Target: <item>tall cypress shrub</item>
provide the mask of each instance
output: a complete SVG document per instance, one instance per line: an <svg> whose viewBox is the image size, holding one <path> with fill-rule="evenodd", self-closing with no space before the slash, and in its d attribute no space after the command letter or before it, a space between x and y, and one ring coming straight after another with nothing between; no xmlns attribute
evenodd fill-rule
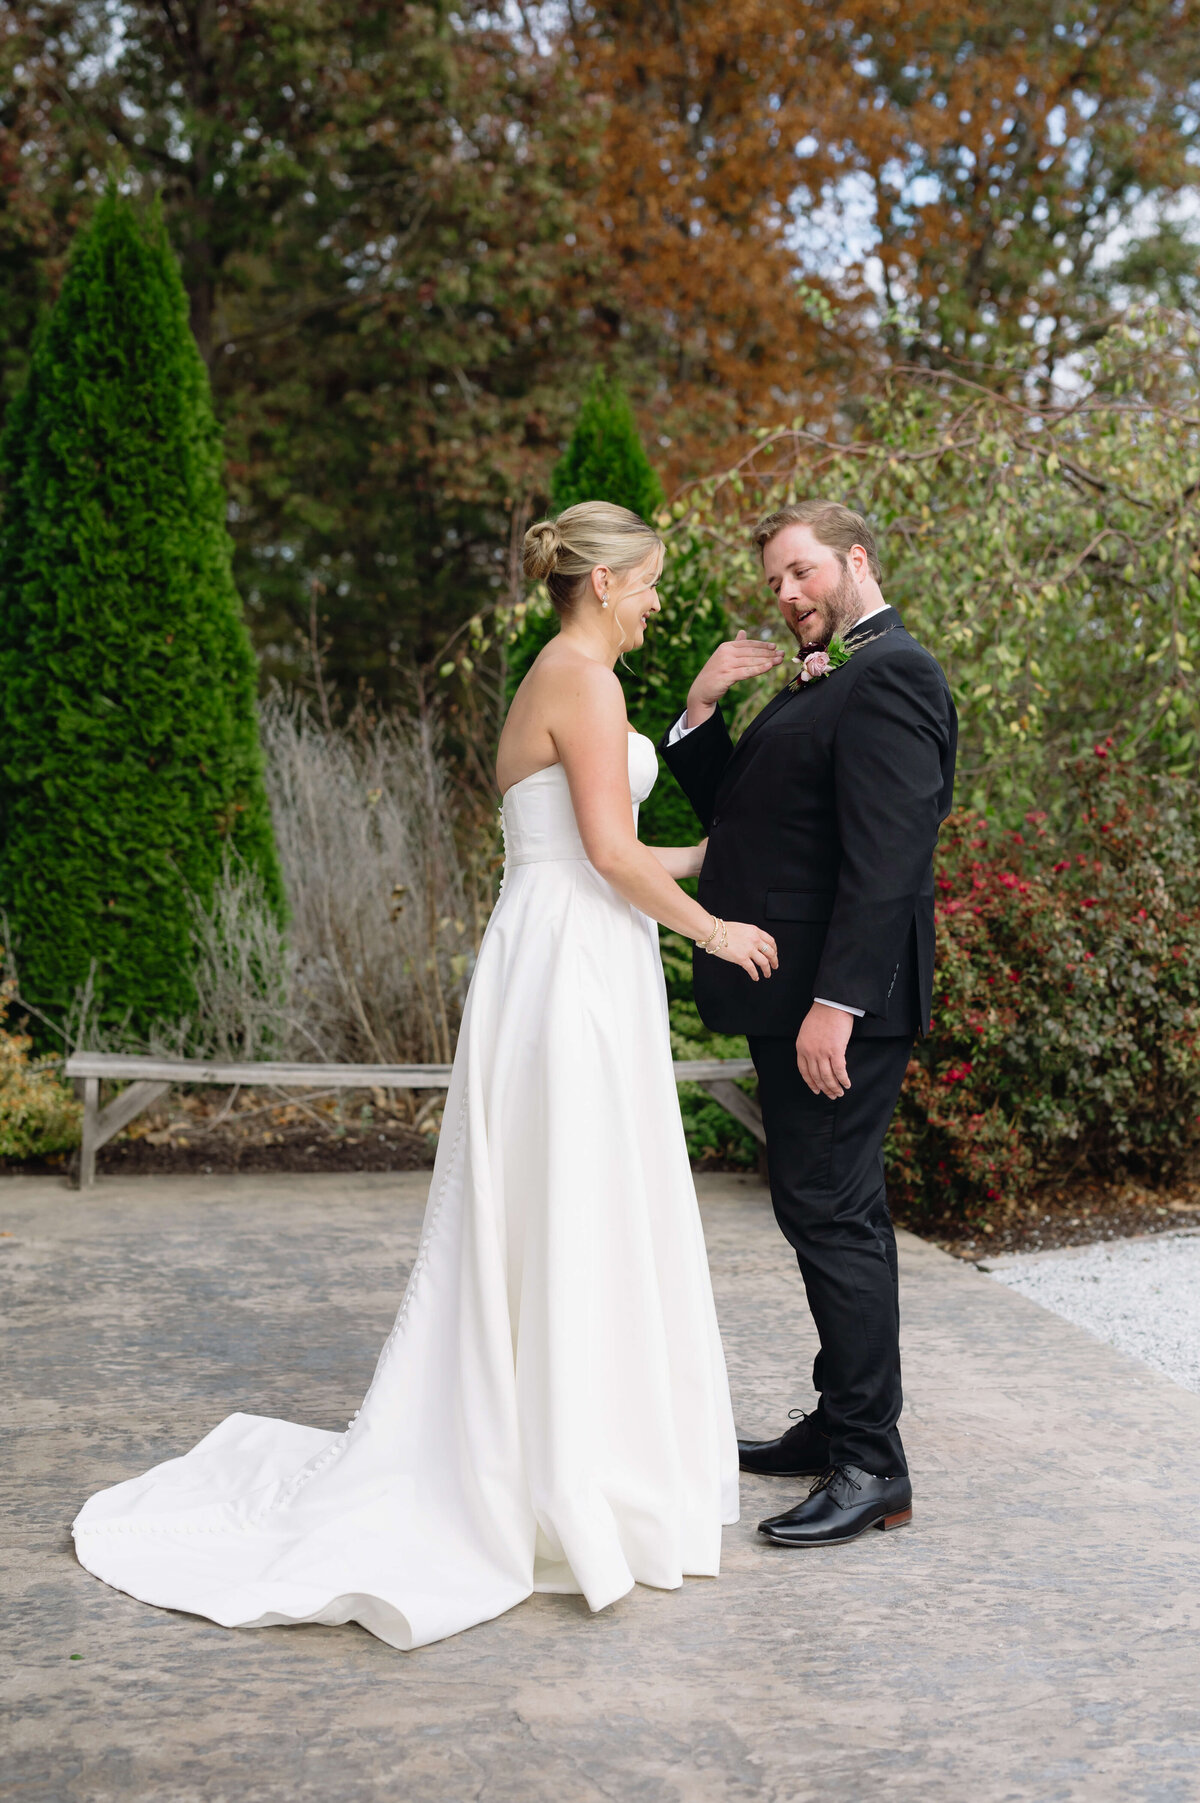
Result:
<svg viewBox="0 0 1200 1803"><path fill-rule="evenodd" d="M552 473L550 505L553 515L581 501L601 500L625 506L652 523L664 504L662 487L640 439L629 401L619 385L599 370L594 373L579 410L571 440ZM660 589L661 612L648 623L644 646L619 668L630 720L638 730L657 740L679 706L696 670L731 631L723 608L709 596L690 593L676 577L669 552ZM698 829L691 807L664 767L641 816L641 834L649 843L693 843ZM509 701L540 650L558 630L558 619L548 601L530 606L508 651L507 694Z"/></svg>
<svg viewBox="0 0 1200 1803"><path fill-rule="evenodd" d="M269 900L282 910L282 887L263 782L257 726L255 662L231 573L220 443L206 373L189 328L186 295L157 210L144 222L130 201L109 189L76 243L59 298L36 339L27 386L11 408L0 445L4 506L0 529L0 903L14 932L25 999L60 1018L94 966L99 1019L145 1033L155 1021L178 1021L193 1003L186 889L206 900L231 849L260 874Z"/></svg>

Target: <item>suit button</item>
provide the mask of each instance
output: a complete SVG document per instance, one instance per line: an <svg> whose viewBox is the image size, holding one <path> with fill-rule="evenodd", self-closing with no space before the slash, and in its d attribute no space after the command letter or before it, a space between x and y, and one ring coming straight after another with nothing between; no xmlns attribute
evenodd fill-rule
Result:
<svg viewBox="0 0 1200 1803"><path fill-rule="evenodd" d="M719 814L714 814L711 819L710 827L715 827L719 824L720 818Z"/></svg>

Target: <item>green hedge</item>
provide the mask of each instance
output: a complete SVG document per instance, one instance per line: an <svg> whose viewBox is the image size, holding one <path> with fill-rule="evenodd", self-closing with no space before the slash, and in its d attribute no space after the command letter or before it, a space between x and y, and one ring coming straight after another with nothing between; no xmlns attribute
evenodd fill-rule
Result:
<svg viewBox="0 0 1200 1803"><path fill-rule="evenodd" d="M110 189L77 241L61 293L35 344L28 386L11 408L0 448L5 497L0 539L0 904L13 931L23 996L52 1018L65 1015L94 965L98 1021L145 1036L157 1021L186 1018L193 1003L186 891L206 902L230 848L261 874L272 906L283 909L282 888L263 783L255 704L256 667L231 574L220 444L204 367L190 333L184 289L157 213L143 224L131 203Z"/></svg>

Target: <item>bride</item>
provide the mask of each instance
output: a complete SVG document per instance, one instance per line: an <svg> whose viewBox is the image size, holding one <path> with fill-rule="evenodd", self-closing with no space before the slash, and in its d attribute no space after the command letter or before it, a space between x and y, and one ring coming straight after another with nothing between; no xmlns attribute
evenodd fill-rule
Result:
<svg viewBox="0 0 1200 1803"><path fill-rule="evenodd" d="M598 1611L640 1583L665 1589L719 1570L721 1524L737 1520L737 1456L725 1368L673 1077L656 920L765 980L777 963L772 936L750 925L714 919L673 880L698 872L703 847L655 850L638 843L635 818L657 775L653 744L628 728L615 658L642 643L662 566L662 542L638 516L611 504L585 503L532 527L525 540L526 575L544 580L563 623L516 693L497 756L506 850L503 890L485 933L465 1008L421 1241L401 1304L361 1409L341 1434L236 1412L186 1454L91 1497L73 1524L78 1558L91 1573L146 1603L197 1613L225 1626L356 1621L398 1649L424 1645L496 1616L537 1591L581 1594Z"/></svg>

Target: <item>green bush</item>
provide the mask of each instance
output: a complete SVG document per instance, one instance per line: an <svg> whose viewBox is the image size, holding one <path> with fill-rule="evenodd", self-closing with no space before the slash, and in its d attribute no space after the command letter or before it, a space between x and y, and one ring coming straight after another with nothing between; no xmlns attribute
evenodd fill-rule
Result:
<svg viewBox="0 0 1200 1803"><path fill-rule="evenodd" d="M137 1035L192 1012L188 894L206 904L230 849L261 874L271 905L282 910L282 891L263 782L255 706L256 670L231 573L220 448L205 369L189 330L184 289L157 213L143 225L130 202L110 189L77 241L59 298L35 343L27 387L10 410L0 448L5 500L0 536L0 905L13 928L24 999L59 1021L93 969L98 1021Z"/></svg>
<svg viewBox="0 0 1200 1803"><path fill-rule="evenodd" d="M885 595L946 670L960 715L959 800L981 811L997 808L1016 821L1033 806L1057 812L1058 766L1109 734L1154 768L1185 772L1195 766L1200 738L1200 698L1194 654L1200 628L1200 331L1180 315L1149 311L1129 314L1096 346L1080 350L1069 394L1039 402L1022 362L960 378L948 371L896 374L857 414L854 434L841 442L798 421L767 434L737 464L691 489L671 538L690 533L713 592L728 598L741 626L779 625L749 529L759 515L799 496L837 497L861 509L880 533Z"/></svg>
<svg viewBox="0 0 1200 1803"><path fill-rule="evenodd" d="M619 668L630 721L638 729L657 741L677 711L696 670L731 631L723 608L690 556L674 556L669 542L658 615L649 623L643 648ZM617 385L597 371L583 400L570 444L552 472L551 511L555 514L580 501L603 500L628 507L648 521L662 520L662 488L641 442L627 397ZM640 833L648 843L685 844L696 841L697 821L674 779L662 768L654 791L642 809ZM558 620L544 591L537 591L521 614L507 648L506 701L510 699L538 653L558 629Z"/></svg>
<svg viewBox="0 0 1200 1803"><path fill-rule="evenodd" d="M1190 1173L1200 1149L1200 793L1192 779L1148 775L1133 760L1120 760L1110 739L1067 769L1068 825L1056 832L1042 812L1031 812L1019 832L967 811L947 823L937 861L939 943L933 1031L916 1049L888 1145L889 1182L898 1200L914 1211L986 1214L1013 1204L1023 1191L1077 1174L1168 1182Z"/></svg>
<svg viewBox="0 0 1200 1803"><path fill-rule="evenodd" d="M31 1040L27 1034L10 1032L4 1021L16 995L15 980L0 981L0 1159L26 1159L53 1156L74 1149L80 1142L81 1109L68 1086L61 1080L55 1060L30 1060Z"/></svg>
<svg viewBox="0 0 1200 1803"><path fill-rule="evenodd" d="M680 1083L678 1093L689 1156L694 1164L756 1170L759 1158L758 1141L698 1084ZM670 1012L672 1056L679 1061L706 1058L744 1058L749 1054L744 1038L714 1034L702 1024L691 995L691 969L690 946L676 936L664 934L663 961L671 994ZM752 1099L756 1094L756 1082L753 1078L738 1084Z"/></svg>

